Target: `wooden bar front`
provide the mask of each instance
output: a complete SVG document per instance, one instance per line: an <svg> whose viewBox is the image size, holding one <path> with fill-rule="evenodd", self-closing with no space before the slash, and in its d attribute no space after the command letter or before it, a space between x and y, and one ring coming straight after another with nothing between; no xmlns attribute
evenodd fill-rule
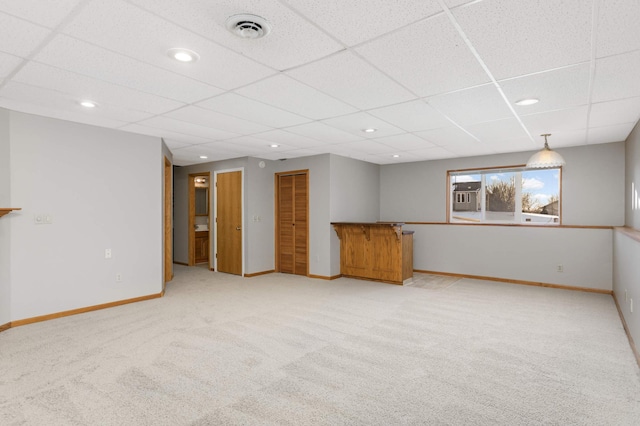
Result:
<svg viewBox="0 0 640 426"><path fill-rule="evenodd" d="M362 278L400 284L413 276L413 231L402 231L403 223L378 223L332 223L340 240L341 275L349 277Z"/></svg>

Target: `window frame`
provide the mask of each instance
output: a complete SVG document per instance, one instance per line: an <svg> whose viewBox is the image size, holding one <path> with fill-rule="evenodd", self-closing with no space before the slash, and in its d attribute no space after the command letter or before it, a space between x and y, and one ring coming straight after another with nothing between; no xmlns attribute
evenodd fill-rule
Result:
<svg viewBox="0 0 640 426"><path fill-rule="evenodd" d="M562 178L563 167L552 167L543 169L531 168L527 168L524 163L519 165L482 167L447 170L446 181L446 223L456 225L469 225L476 226L480 225L507 226L548 227L557 227L562 226L563 209ZM558 173L558 221L553 223L520 222L512 221L479 221L471 220L468 222L462 222L452 221L452 215L454 200L452 186L452 176L468 172L468 174L488 174L492 172L501 171L511 173L529 171L535 171L537 170L556 170ZM486 197L485 187L483 184L479 193L482 198Z"/></svg>

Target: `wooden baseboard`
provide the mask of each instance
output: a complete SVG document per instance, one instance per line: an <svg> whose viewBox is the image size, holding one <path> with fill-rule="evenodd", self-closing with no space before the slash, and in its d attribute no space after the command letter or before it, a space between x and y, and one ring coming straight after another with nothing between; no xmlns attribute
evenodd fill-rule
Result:
<svg viewBox="0 0 640 426"><path fill-rule="evenodd" d="M333 276L323 276L319 275L309 274L308 277L310 278L326 280L334 280L342 277L343 275L341 274Z"/></svg>
<svg viewBox="0 0 640 426"><path fill-rule="evenodd" d="M637 348L631 335L624 316L616 296L614 292L612 292L612 296L614 300L617 309L624 329L626 334L633 353L636 359L638 365L640 368L640 354Z"/></svg>
<svg viewBox="0 0 640 426"><path fill-rule="evenodd" d="M252 273L244 274L244 277L250 278L252 277L269 274L275 272L275 270L266 270L268 271L264 271Z"/></svg>
<svg viewBox="0 0 640 426"><path fill-rule="evenodd" d="M610 290L597 289L582 287L561 285L541 282L530 281L483 276L463 274L443 272L423 270L414 270L414 272L457 277L501 282L514 284L534 286L544 287L568 290L588 292L603 294L611 294L614 293Z"/></svg>
<svg viewBox="0 0 640 426"><path fill-rule="evenodd" d="M186 266L189 266L189 264L184 262L174 261L172 262L175 264Z"/></svg>
<svg viewBox="0 0 640 426"><path fill-rule="evenodd" d="M8 330L10 327L11 329L11 323L5 323L7 324L0 325L0 332L2 332Z"/></svg>
<svg viewBox="0 0 640 426"><path fill-rule="evenodd" d="M66 311L19 320L10 322L10 327L15 327L48 320L94 311L137 302L158 298L162 297L164 292L160 293L128 299L97 305L81 308Z"/></svg>

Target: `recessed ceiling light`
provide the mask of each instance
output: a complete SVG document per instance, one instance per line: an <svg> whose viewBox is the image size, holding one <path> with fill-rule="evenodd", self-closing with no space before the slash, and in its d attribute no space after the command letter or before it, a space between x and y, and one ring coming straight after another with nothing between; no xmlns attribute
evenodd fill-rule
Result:
<svg viewBox="0 0 640 426"><path fill-rule="evenodd" d="M85 100L80 102L80 105L86 108L94 108L98 105L94 102L89 100Z"/></svg>
<svg viewBox="0 0 640 426"><path fill-rule="evenodd" d="M196 62L200 58L199 54L191 50L182 48L172 48L167 51L168 56L178 61L187 63L190 62Z"/></svg>
<svg viewBox="0 0 640 426"><path fill-rule="evenodd" d="M377 131L377 129L373 128L365 128L367 129L362 129L363 132L368 133L372 133Z"/></svg>
<svg viewBox="0 0 640 426"><path fill-rule="evenodd" d="M392 157L395 158L400 158L400 155L398 154L393 154Z"/></svg>
<svg viewBox="0 0 640 426"><path fill-rule="evenodd" d="M199 158L202 159L206 159L209 157L205 155L200 155Z"/></svg>
<svg viewBox="0 0 640 426"><path fill-rule="evenodd" d="M270 144L269 146L272 148L277 148L281 145L277 144Z"/></svg>
<svg viewBox="0 0 640 426"><path fill-rule="evenodd" d="M539 102L539 99L535 98L524 98L526 99L522 99L515 102L516 105L521 106L527 106L535 104Z"/></svg>

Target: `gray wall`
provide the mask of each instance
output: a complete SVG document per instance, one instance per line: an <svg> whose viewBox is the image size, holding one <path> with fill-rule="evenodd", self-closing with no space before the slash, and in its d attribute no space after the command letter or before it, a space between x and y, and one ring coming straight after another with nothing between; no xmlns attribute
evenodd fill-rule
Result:
<svg viewBox="0 0 640 426"><path fill-rule="evenodd" d="M0 219L0 326L7 324L11 321L10 300L11 293L10 282L10 222L13 218L11 213L1 218ZM0 108L0 207L12 207L10 193L10 114L8 110Z"/></svg>
<svg viewBox="0 0 640 426"><path fill-rule="evenodd" d="M457 273L585 287L606 290L612 290L612 234L610 230L588 229L532 228L526 227L439 225L411 225L406 228L414 230L414 269ZM562 175L562 211L564 225L604 226L620 226L624 219L624 143L612 143L597 145L559 149L567 162ZM381 166L380 219L384 221L446 222L446 174L448 170L525 164L531 152ZM563 265L564 272L557 272L557 265Z"/></svg>
<svg viewBox="0 0 640 426"><path fill-rule="evenodd" d="M11 320L18 320L111 302L160 293L162 289L162 190L162 145L160 139L15 112L10 112L10 149L11 205L24 208L10 220L11 244L10 272L11 294ZM49 225L34 224L35 214L51 214L54 222ZM112 259L105 259L106 248L112 249ZM122 282L115 282L116 274L122 274Z"/></svg>

